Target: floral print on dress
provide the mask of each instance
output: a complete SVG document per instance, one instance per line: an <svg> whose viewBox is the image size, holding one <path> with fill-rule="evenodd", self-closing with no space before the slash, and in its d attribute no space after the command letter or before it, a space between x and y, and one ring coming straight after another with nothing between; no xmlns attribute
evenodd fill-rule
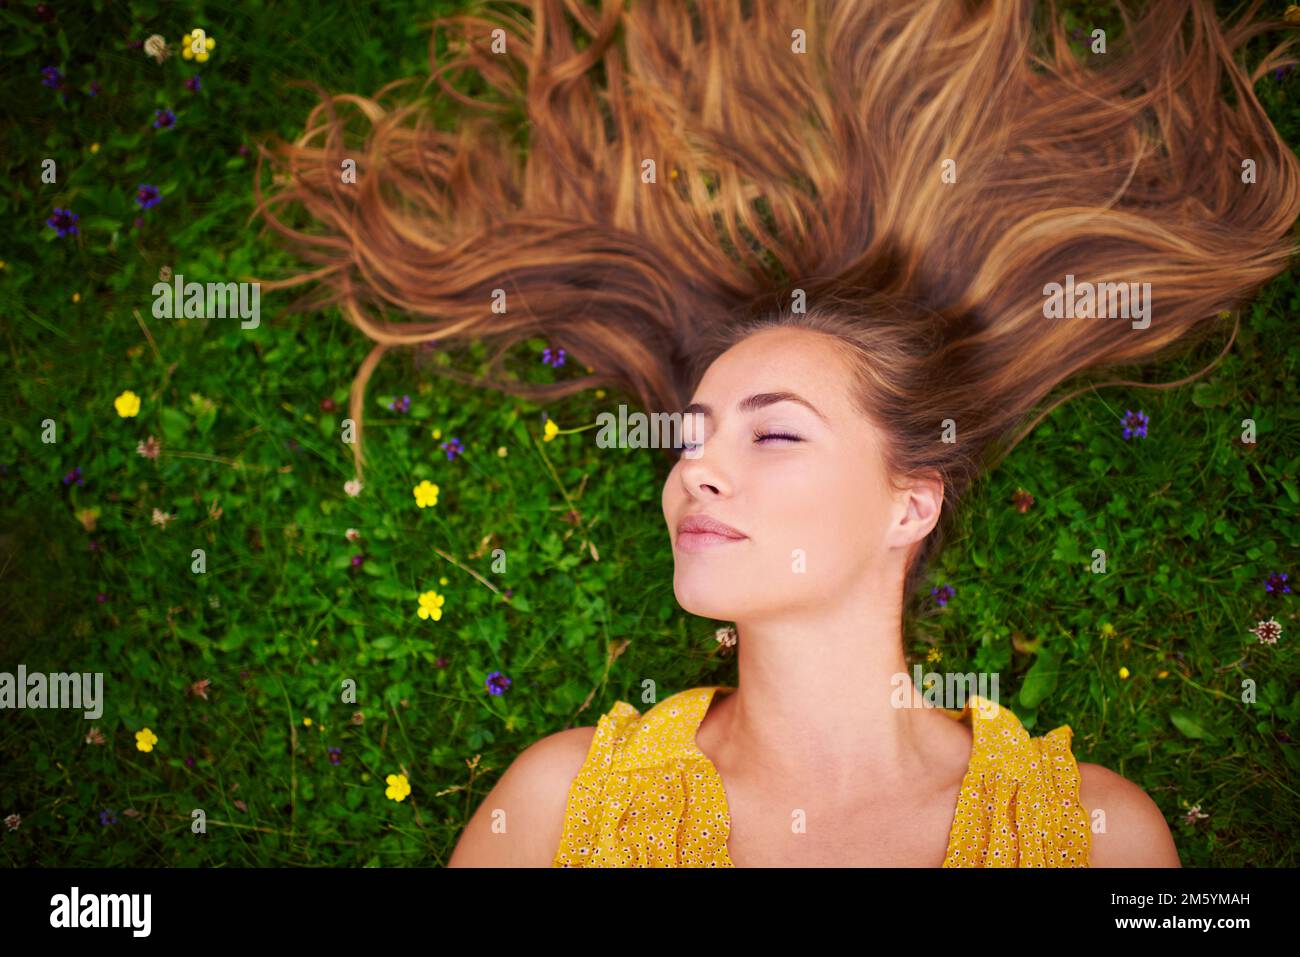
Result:
<svg viewBox="0 0 1300 957"><path fill-rule="evenodd" d="M726 850L730 829L728 805L720 774L695 743L695 735L715 694L727 686L706 686L684 690L657 703L643 715L621 700L599 719L586 760L570 786L562 837L552 867L735 867ZM1087 867L1090 844L1089 818L1079 799L1079 772L1071 750L1072 729L1067 725L1032 739L1011 710L972 695L961 712L946 711L951 718L972 723L972 753L957 803L943 867Z"/></svg>

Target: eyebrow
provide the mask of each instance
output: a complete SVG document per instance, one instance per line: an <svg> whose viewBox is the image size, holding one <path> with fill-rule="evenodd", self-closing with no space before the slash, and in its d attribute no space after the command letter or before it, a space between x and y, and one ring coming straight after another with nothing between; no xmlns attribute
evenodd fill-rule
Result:
<svg viewBox="0 0 1300 957"><path fill-rule="evenodd" d="M746 413L755 411L780 402L787 401L798 403L806 407L828 424L826 417L812 404L798 395L788 391L779 391L751 395L741 401L738 406L739 411ZM700 403L692 403L684 408L683 413L698 413L711 418L713 414L711 407Z"/></svg>

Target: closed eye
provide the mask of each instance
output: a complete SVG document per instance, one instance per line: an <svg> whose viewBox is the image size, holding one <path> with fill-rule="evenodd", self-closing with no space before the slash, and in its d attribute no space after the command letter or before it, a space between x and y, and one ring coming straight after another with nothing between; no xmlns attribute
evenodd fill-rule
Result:
<svg viewBox="0 0 1300 957"><path fill-rule="evenodd" d="M787 433L766 433L754 432L755 444L764 444L771 439L799 442L804 441L800 436ZM673 451L680 457L687 451L698 449L702 443L684 442Z"/></svg>

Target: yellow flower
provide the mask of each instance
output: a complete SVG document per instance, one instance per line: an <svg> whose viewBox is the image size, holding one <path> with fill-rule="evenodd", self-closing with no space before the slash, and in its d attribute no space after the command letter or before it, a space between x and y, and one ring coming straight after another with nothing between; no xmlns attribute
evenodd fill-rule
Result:
<svg viewBox="0 0 1300 957"><path fill-rule="evenodd" d="M1169 675L1167 670L1162 670L1158 672L1157 677L1161 679L1165 678Z"/></svg>
<svg viewBox="0 0 1300 957"><path fill-rule="evenodd" d="M497 453L498 457L502 457L503 458L507 456L508 452L506 447L503 446L498 448Z"/></svg>
<svg viewBox="0 0 1300 957"><path fill-rule="evenodd" d="M403 800L410 794L411 790L409 783L405 775L401 774L391 774L386 777L386 782L388 786L385 793L388 798L399 802Z"/></svg>
<svg viewBox="0 0 1300 957"><path fill-rule="evenodd" d="M120 417L133 417L138 414L141 404L140 398L132 391L126 390L117 397L114 402L115 409Z"/></svg>
<svg viewBox="0 0 1300 957"><path fill-rule="evenodd" d="M598 399L603 399L606 394L604 389L597 389L595 392L595 397Z"/></svg>
<svg viewBox="0 0 1300 957"><path fill-rule="evenodd" d="M81 297L79 292L74 292L71 298L72 303L77 303L80 301Z"/></svg>
<svg viewBox="0 0 1300 957"><path fill-rule="evenodd" d="M200 63L208 61L209 53L215 48L215 38L204 36L203 31L196 28L182 38L182 55L185 60L193 59ZM200 50L195 51L195 40L199 37L203 37Z"/></svg>
<svg viewBox="0 0 1300 957"><path fill-rule="evenodd" d="M439 578L439 584L444 585L444 586L448 584L448 579L444 576Z"/></svg>
<svg viewBox="0 0 1300 957"><path fill-rule="evenodd" d="M147 727L135 734L137 749L143 752L150 752L159 740L155 734Z"/></svg>
<svg viewBox="0 0 1300 957"><path fill-rule="evenodd" d="M1119 677L1122 679L1127 679L1130 675L1129 669L1126 667L1121 667L1119 670Z"/></svg>
<svg viewBox="0 0 1300 957"><path fill-rule="evenodd" d="M1111 623L1107 622L1101 626L1100 631L1104 638L1109 638L1115 636L1116 630Z"/></svg>
<svg viewBox="0 0 1300 957"><path fill-rule="evenodd" d="M429 591L419 595L419 607L418 614L421 619L431 619L438 622L442 616L442 607L445 602L445 596L438 595L435 591Z"/></svg>
<svg viewBox="0 0 1300 957"><path fill-rule="evenodd" d="M436 505L439 492L439 486L426 480L424 480L412 490L419 508L430 507Z"/></svg>
<svg viewBox="0 0 1300 957"><path fill-rule="evenodd" d="M554 420L548 419L545 423L543 441L551 441L560 431Z"/></svg>
<svg viewBox="0 0 1300 957"><path fill-rule="evenodd" d="M942 660L942 651L933 648L928 651L927 658L927 662L938 662Z"/></svg>
<svg viewBox="0 0 1300 957"><path fill-rule="evenodd" d="M89 149L92 155L97 154L100 148L100 143L96 142L92 143Z"/></svg>
<svg viewBox="0 0 1300 957"><path fill-rule="evenodd" d="M312 719L309 717L304 717L302 722L304 726L309 727L312 725Z"/></svg>
<svg viewBox="0 0 1300 957"><path fill-rule="evenodd" d="M433 429L431 434L433 439L437 440L441 438L442 433L441 429Z"/></svg>

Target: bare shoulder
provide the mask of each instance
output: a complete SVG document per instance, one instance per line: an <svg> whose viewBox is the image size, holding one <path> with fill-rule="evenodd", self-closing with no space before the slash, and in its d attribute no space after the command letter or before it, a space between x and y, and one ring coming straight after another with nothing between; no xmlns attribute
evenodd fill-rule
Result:
<svg viewBox="0 0 1300 957"><path fill-rule="evenodd" d="M465 828L449 862L448 867L548 867L553 860L561 839L570 788L589 752L596 728L585 726L565 730L542 738L521 752L485 797Z"/></svg>
<svg viewBox="0 0 1300 957"><path fill-rule="evenodd" d="M1181 867L1181 862L1168 825L1160 809L1143 789L1128 779L1100 765L1079 763L1080 781L1080 799L1093 824L1089 862L1091 867ZM1102 812L1102 818L1095 817L1098 811ZM1098 827L1097 819L1105 826Z"/></svg>

